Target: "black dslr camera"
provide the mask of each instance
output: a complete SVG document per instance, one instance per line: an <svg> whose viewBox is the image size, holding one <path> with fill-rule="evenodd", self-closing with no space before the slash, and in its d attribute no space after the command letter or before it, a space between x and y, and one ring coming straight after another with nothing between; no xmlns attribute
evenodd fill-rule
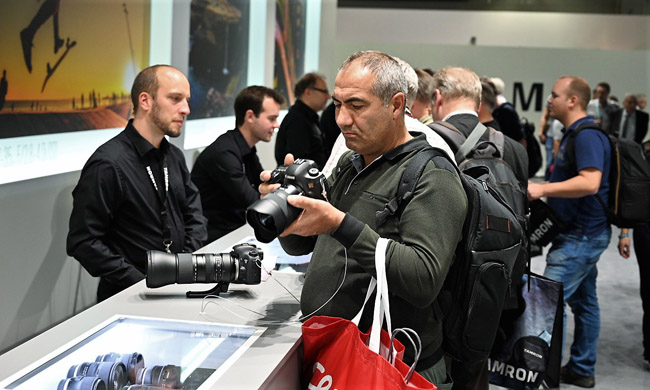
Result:
<svg viewBox="0 0 650 390"><path fill-rule="evenodd" d="M282 182L282 186L248 207L246 214L247 222L253 227L257 240L264 243L269 243L281 233L298 217L302 210L287 204L288 195L303 195L317 199L326 200L327 193L329 188L326 178L319 170L314 161L305 159L298 159L291 165L287 167L279 167L271 172L270 184Z"/></svg>
<svg viewBox="0 0 650 390"><path fill-rule="evenodd" d="M211 283L216 282L217 286L209 291L197 292L188 291L186 295L189 298L203 297L207 295L217 295L221 292L226 292L230 283L241 284L259 284L261 280L261 262L263 258L263 251L254 244L244 243L233 246L231 253L194 254L188 253L171 254L159 251L147 251L147 269L146 284L150 289L171 284Z"/></svg>

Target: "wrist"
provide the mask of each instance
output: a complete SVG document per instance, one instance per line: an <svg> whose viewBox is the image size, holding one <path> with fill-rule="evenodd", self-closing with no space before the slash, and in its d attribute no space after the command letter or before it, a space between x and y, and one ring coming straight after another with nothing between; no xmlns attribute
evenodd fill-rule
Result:
<svg viewBox="0 0 650 390"><path fill-rule="evenodd" d="M629 238L629 233L623 233L619 234L618 238L620 239Z"/></svg>

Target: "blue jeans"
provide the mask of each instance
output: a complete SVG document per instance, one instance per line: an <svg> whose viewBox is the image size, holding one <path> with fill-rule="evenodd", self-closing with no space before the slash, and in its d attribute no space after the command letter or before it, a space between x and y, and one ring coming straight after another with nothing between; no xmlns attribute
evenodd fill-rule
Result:
<svg viewBox="0 0 650 390"><path fill-rule="evenodd" d="M552 132L547 131L547 137L545 145L546 153L546 157L545 180L549 181L550 177L550 167L553 161L553 147L554 141Z"/></svg>
<svg viewBox="0 0 650 390"><path fill-rule="evenodd" d="M572 371L584 376L595 376L595 368L597 352L597 345L600 329L600 313L596 289L597 265L600 256L609 244L612 230L608 227L594 237L572 234L560 234L553 241L547 257L547 263L544 276L563 283L564 300L571 308L575 319L574 338L571 348L571 357L568 365ZM563 341L566 334L566 312L564 312L564 318Z"/></svg>

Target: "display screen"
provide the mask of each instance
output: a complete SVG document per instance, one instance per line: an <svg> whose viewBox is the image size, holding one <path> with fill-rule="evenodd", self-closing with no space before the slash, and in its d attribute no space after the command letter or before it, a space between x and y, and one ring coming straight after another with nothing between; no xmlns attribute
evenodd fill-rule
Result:
<svg viewBox="0 0 650 390"><path fill-rule="evenodd" d="M14 376L0 386L5 389L67 389L76 388L121 389L126 386L140 385L187 390L207 388L219 378L262 332L263 328L128 317L119 317L62 349Z"/></svg>

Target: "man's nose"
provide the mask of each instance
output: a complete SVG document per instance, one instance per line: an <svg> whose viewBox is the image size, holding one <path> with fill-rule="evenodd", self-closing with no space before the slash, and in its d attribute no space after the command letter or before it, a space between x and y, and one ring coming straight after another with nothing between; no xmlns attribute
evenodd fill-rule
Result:
<svg viewBox="0 0 650 390"><path fill-rule="evenodd" d="M341 106L337 109L336 114L336 121L340 128L351 125L352 123L352 118L348 111L342 106Z"/></svg>
<svg viewBox="0 0 650 390"><path fill-rule="evenodd" d="M186 100L183 101L180 111L182 115L189 115L190 111L189 102Z"/></svg>

